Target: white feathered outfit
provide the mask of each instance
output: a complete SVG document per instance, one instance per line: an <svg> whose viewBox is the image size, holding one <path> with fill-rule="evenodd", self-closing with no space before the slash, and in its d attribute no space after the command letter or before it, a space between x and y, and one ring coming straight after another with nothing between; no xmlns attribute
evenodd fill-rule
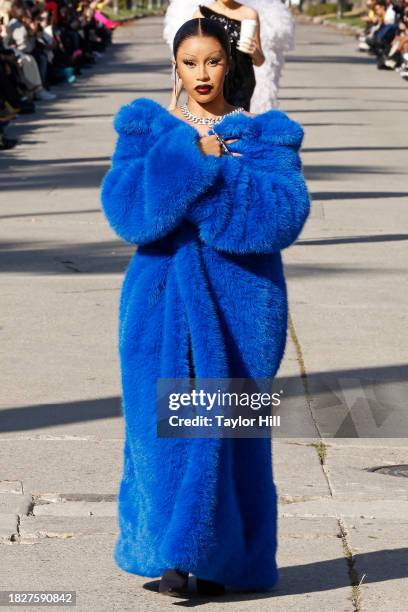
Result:
<svg viewBox="0 0 408 612"><path fill-rule="evenodd" d="M256 86L252 97L250 110L254 113L261 113L279 105L278 98L279 81L285 60L284 56L285 52L294 49L294 23L291 13L281 0L245 0L244 4L253 8L258 12L261 25L261 42L266 62L261 66L254 66L256 81ZM192 18L194 12L200 4L209 6L213 0L171 0L164 18L163 36L172 51L172 42L177 31L184 22Z"/></svg>

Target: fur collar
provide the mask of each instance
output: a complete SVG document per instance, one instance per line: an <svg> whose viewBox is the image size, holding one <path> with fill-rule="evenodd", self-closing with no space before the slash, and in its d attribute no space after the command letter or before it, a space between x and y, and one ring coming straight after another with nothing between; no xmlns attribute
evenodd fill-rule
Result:
<svg viewBox="0 0 408 612"><path fill-rule="evenodd" d="M282 145L291 146L297 149L301 146L304 133L301 125L287 116L284 112L277 109L272 109L253 117L249 116L243 113L227 116L215 128L217 132L226 138L237 138L263 141L271 145ZM114 120L114 126L117 132L128 135L135 134L149 134L156 137L160 134L176 128L181 127L195 135L197 130L191 125L178 118L153 99L140 97L121 107Z"/></svg>

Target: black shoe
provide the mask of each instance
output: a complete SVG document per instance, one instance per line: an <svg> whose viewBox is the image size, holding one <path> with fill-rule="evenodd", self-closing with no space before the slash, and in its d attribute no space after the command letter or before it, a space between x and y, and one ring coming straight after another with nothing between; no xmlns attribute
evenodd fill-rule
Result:
<svg viewBox="0 0 408 612"><path fill-rule="evenodd" d="M197 592L204 595L221 595L225 593L225 585L212 581L203 579L196 577Z"/></svg>
<svg viewBox="0 0 408 612"><path fill-rule="evenodd" d="M188 592L188 577L190 573L175 569L167 569L164 573L160 581L159 586L159 593L170 596L177 597L181 597L185 596Z"/></svg>
<svg viewBox="0 0 408 612"><path fill-rule="evenodd" d="M16 106L18 109L19 114L31 114L35 112L35 106L34 102L29 100L26 98L20 98L17 105Z"/></svg>
<svg viewBox="0 0 408 612"><path fill-rule="evenodd" d="M3 136L1 137L0 138L0 150L7 150L15 147L18 141L15 139L11 139L4 136Z"/></svg>

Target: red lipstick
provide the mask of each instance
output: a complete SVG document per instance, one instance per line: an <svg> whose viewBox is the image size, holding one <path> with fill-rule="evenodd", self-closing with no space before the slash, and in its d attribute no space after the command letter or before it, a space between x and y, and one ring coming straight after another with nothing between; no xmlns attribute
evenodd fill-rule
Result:
<svg viewBox="0 0 408 612"><path fill-rule="evenodd" d="M195 89L196 91L201 94L209 94L213 87L210 85L199 85L195 87Z"/></svg>

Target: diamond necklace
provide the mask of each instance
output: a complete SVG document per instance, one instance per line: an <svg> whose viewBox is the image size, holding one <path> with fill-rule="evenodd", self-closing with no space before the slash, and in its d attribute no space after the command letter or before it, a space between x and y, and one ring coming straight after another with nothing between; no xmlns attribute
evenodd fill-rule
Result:
<svg viewBox="0 0 408 612"><path fill-rule="evenodd" d="M219 117L215 118L200 117L194 114L189 111L187 103L185 103L180 106L181 113L189 120L197 124L214 125L218 123L224 119L224 117L240 113L244 110L243 107L239 107Z"/></svg>

